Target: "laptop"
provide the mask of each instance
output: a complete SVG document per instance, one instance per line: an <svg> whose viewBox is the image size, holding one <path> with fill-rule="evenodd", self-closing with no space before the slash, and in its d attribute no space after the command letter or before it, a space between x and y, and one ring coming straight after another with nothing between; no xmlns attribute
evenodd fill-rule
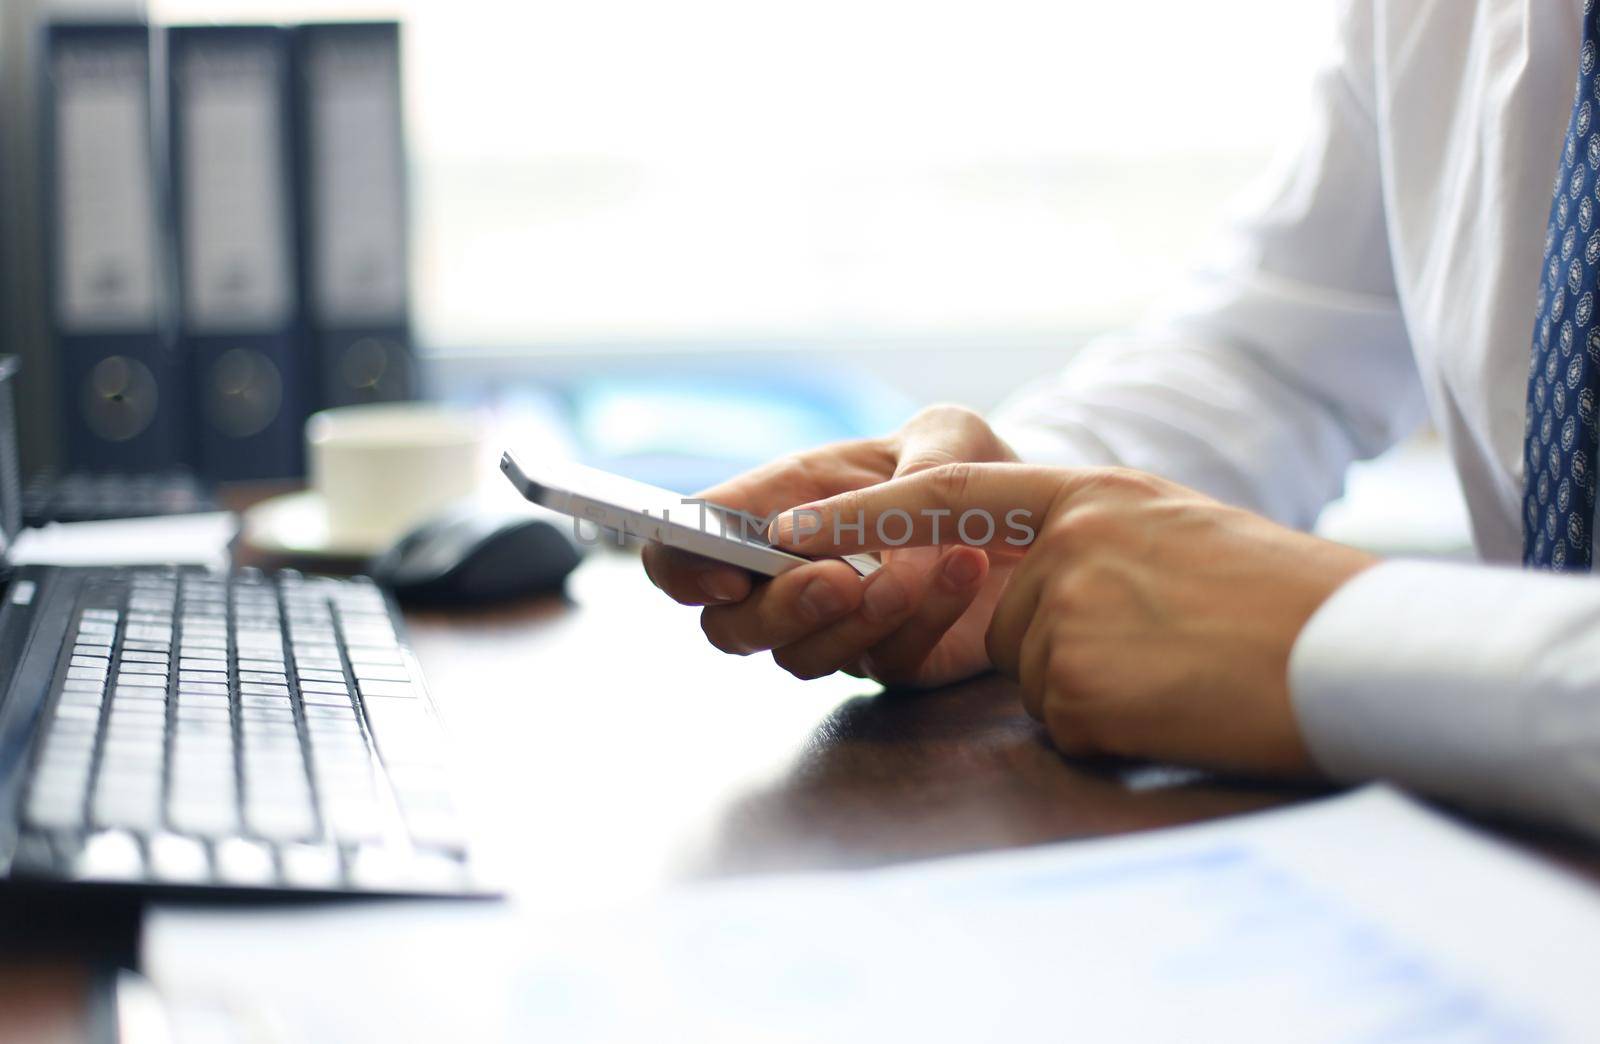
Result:
<svg viewBox="0 0 1600 1044"><path fill-rule="evenodd" d="M488 892L464 832L452 791L445 738L392 601L370 581L251 571L216 573L194 568L5 567L21 518L11 360L0 358L0 759L0 880L92 888L135 888L207 893L480 895Z"/></svg>

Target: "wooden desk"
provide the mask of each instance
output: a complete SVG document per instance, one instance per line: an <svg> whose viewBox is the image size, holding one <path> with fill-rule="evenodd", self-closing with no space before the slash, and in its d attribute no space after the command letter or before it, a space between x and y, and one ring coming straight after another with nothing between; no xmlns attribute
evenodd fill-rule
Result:
<svg viewBox="0 0 1600 1044"><path fill-rule="evenodd" d="M1119 765L1069 763L1052 749L1005 682L991 677L929 693L877 694L875 686L846 676L803 684L780 671L765 656L737 659L718 653L703 640L696 611L674 605L649 586L632 556L608 554L591 559L570 581L571 602L550 600L474 613L422 612L407 614L413 642L458 745L471 752L479 794L512 828L498 831L510 848L513 890L520 901L578 903L691 876L877 864L903 859L1130 831L1242 812L1305 797L1310 791L1202 779Z"/></svg>
<svg viewBox="0 0 1600 1044"><path fill-rule="evenodd" d="M935 692L875 695L872 686L846 676L801 684L763 658L734 659L713 651L700 635L697 612L672 604L649 587L632 556L609 553L592 557L569 581L569 594L488 609L407 613L411 638L464 761L468 787L487 816L491 854L501 860L514 900L528 909L571 909L653 890L670 881L743 872L871 865L904 859L1126 832L1200 820L1304 799L1320 791L1215 779L1147 767L1067 761L1050 748L1007 684L989 677ZM80 1025L60 1007L82 993L83 967L65 965L51 977L37 969L0 969L0 1011L58 1028ZM1592 848L1543 839L1539 844L1599 875L1600 860Z"/></svg>

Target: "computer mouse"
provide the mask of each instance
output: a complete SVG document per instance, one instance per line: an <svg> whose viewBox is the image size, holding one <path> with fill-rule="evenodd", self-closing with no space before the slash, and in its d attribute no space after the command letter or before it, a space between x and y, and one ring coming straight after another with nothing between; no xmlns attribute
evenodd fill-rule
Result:
<svg viewBox="0 0 1600 1044"><path fill-rule="evenodd" d="M501 512L471 504L455 508L418 526L372 562L369 569L372 579L391 590L400 601L463 604L491 602L557 590L583 557L571 531L559 516L534 514L523 508Z"/></svg>

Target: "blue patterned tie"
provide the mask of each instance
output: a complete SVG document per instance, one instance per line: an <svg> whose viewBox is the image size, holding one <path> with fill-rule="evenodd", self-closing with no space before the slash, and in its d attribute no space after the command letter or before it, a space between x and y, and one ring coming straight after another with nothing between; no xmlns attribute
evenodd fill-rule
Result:
<svg viewBox="0 0 1600 1044"><path fill-rule="evenodd" d="M1600 270L1600 220L1600 76L1596 76L1599 30L1586 0L1576 100L1563 149L1546 236L1528 388L1524 456L1524 565L1565 572L1590 570L1596 491L1596 398L1600 376L1600 326L1595 325L1597 274Z"/></svg>

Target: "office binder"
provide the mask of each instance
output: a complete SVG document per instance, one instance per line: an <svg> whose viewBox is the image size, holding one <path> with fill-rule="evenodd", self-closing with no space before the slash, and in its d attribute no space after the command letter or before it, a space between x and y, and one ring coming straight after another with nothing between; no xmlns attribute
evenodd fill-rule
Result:
<svg viewBox="0 0 1600 1044"><path fill-rule="evenodd" d="M203 476L218 481L299 476L303 471L302 431L307 409L301 360L303 335L297 280L290 90L290 39L288 30L269 26L172 27L167 36L170 101L169 134L179 262L180 342L189 361L196 406L198 460Z"/></svg>
<svg viewBox="0 0 1600 1044"><path fill-rule="evenodd" d="M151 31L143 24L53 25L46 28L43 71L41 172L50 270L49 291L57 406L67 468L145 472L181 465L187 441L183 368L174 349L158 130L153 98Z"/></svg>
<svg viewBox="0 0 1600 1044"><path fill-rule="evenodd" d="M309 24L295 30L298 194L301 201L302 279L311 337L312 396L320 407L413 397L417 384L409 321L408 209L401 80L400 26L392 22Z"/></svg>

